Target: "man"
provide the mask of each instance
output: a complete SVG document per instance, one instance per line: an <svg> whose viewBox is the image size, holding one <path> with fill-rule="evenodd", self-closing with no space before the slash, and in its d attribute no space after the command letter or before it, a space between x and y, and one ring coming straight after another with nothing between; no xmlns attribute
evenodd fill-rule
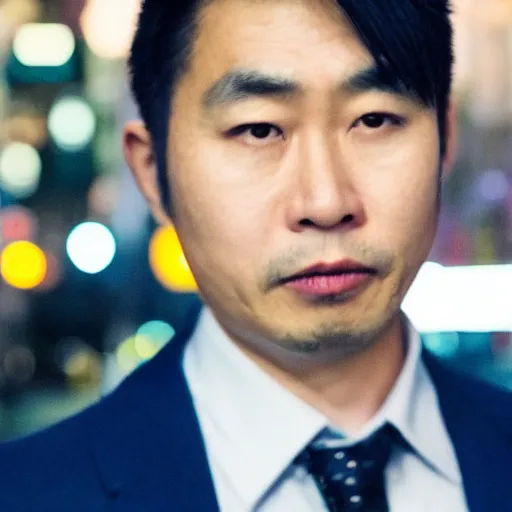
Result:
<svg viewBox="0 0 512 512"><path fill-rule="evenodd" d="M205 305L170 345L99 404L47 431L1 447L1 511L295 511L350 510L407 512L500 512L512 510L509 469L512 458L512 401L509 394L451 373L421 349L420 337L399 310L402 299L429 252L436 229L441 184L454 158L454 113L449 104L452 36L447 0L243 0L177 1L145 0L131 58L132 84L144 121L129 123L124 134L125 155L153 214L161 224L174 223Z"/></svg>

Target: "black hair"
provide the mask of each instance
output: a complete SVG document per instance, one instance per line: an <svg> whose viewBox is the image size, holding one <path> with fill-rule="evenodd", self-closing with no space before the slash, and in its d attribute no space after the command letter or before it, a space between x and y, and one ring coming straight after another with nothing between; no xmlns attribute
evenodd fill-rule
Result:
<svg viewBox="0 0 512 512"><path fill-rule="evenodd" d="M369 50L380 70L395 77L424 104L437 109L442 154L445 150L445 124L452 79L453 55L453 33L450 17L450 0L337 0L339 7L353 25L361 40ZM151 135L158 171L158 179L163 203L170 208L169 188L167 175L166 150L170 110L173 94L178 80L186 70L197 31L198 15L203 7L214 0L143 0L138 25L132 47L129 62L132 89L142 117Z"/></svg>

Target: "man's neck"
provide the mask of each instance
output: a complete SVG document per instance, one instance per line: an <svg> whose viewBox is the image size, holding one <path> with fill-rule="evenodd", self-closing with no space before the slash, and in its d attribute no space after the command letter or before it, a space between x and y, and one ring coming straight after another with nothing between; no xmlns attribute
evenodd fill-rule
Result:
<svg viewBox="0 0 512 512"><path fill-rule="evenodd" d="M245 344L237 342L242 351L278 382L292 393L322 413L335 425L348 434L355 434L375 416L389 394L401 371L405 358L405 345L403 338L400 318L398 317L382 337L367 350L344 359L326 364L299 365L293 370L285 369L270 358L264 357L250 348Z"/></svg>

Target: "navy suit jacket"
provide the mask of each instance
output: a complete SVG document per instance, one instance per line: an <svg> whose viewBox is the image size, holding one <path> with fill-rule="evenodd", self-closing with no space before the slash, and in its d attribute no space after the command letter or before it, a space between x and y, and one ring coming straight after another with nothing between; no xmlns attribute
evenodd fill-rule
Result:
<svg viewBox="0 0 512 512"><path fill-rule="evenodd" d="M183 348L193 329L198 311L196 307L184 330L152 360L130 375L115 391L95 405L55 426L27 438L6 443L0 446L0 512L213 512L219 510L198 422L181 366ZM442 412L459 460L469 507L472 512L512 512L512 394L451 372L429 355L423 354L438 393ZM410 511L414 512L415 504L411 503Z"/></svg>

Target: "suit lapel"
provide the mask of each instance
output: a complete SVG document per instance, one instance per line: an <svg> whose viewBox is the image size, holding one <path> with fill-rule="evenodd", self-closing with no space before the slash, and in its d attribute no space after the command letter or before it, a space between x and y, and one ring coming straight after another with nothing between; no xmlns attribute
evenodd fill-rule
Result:
<svg viewBox="0 0 512 512"><path fill-rule="evenodd" d="M199 425L181 366L183 349L195 326L200 306L198 302L194 307L186 326L158 356L128 377L120 387L91 410L89 430L95 461L103 479L106 490L111 499L111 511L125 512L147 510L152 512L187 511L218 512L218 507Z"/></svg>
<svg viewBox="0 0 512 512"><path fill-rule="evenodd" d="M437 391L443 417L456 452L463 479L465 492L470 512L483 512L507 510L512 506L512 489L510 475L512 463L512 395L506 392L468 378L460 376L445 368L432 356L425 353L424 358Z"/></svg>

